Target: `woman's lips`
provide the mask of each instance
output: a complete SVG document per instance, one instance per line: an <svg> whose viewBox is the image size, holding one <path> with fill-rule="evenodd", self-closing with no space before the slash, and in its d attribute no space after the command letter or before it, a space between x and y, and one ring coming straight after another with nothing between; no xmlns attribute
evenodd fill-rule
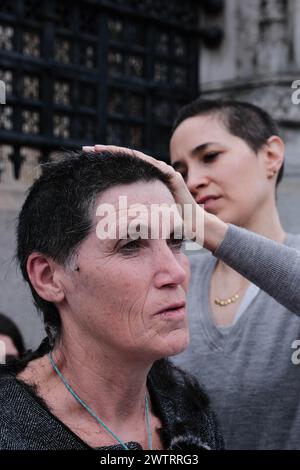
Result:
<svg viewBox="0 0 300 470"><path fill-rule="evenodd" d="M217 204L217 202L221 197L222 196L215 197L217 196L207 196L209 197L201 198L197 201L198 203L199 204L204 205L204 209L208 211L211 210L213 210Z"/></svg>
<svg viewBox="0 0 300 470"><path fill-rule="evenodd" d="M161 312L158 314L161 318L166 319L176 319L176 320L185 318L186 316L186 311L185 307L180 307L182 308L171 309Z"/></svg>
<svg viewBox="0 0 300 470"><path fill-rule="evenodd" d="M185 302L183 301L176 304L171 305L166 307L155 314L161 316L162 318L169 319L175 319L182 318L186 316L186 313Z"/></svg>

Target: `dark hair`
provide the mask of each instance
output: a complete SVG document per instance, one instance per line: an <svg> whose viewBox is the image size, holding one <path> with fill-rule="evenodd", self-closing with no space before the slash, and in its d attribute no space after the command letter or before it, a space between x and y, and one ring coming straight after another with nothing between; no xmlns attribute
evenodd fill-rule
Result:
<svg viewBox="0 0 300 470"><path fill-rule="evenodd" d="M24 342L21 333L19 329L13 321L8 317L2 313L0 313L0 334L7 336L11 339L17 350L20 356L25 352Z"/></svg>
<svg viewBox="0 0 300 470"><path fill-rule="evenodd" d="M52 343L60 330L60 317L55 305L41 298L34 289L29 280L26 266L29 255L34 252L38 252L50 257L61 264L65 264L74 254L79 245L89 234L92 228L93 208L97 197L107 189L120 184L127 184L144 181L160 180L169 187L169 178L158 169L149 163L135 156L122 152L111 153L107 151L99 153L87 153L80 151L64 153L61 160L43 165L42 174L33 184L26 199L19 215L17 231L17 256L24 279L28 282L37 308L42 312L46 331Z"/></svg>
<svg viewBox="0 0 300 470"><path fill-rule="evenodd" d="M175 119L172 132L184 121L189 118L200 115L216 115L222 122L230 133L244 140L255 153L265 144L268 138L274 135L280 135L279 130L275 122L267 112L255 105L245 102L234 100L207 100L199 98L181 108L178 113ZM278 185L282 179L284 170L284 165L282 165L278 174L276 184Z"/></svg>

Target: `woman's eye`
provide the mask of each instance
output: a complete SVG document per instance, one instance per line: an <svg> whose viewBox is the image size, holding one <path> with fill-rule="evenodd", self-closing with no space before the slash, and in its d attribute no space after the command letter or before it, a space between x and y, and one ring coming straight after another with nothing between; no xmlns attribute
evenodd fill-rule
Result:
<svg viewBox="0 0 300 470"><path fill-rule="evenodd" d="M172 249L176 250L180 250L182 247L185 240L182 238L177 239L173 238L172 237L169 241L168 239L168 244Z"/></svg>
<svg viewBox="0 0 300 470"><path fill-rule="evenodd" d="M140 249L142 245L142 240L140 239L135 239L137 240L133 240L124 245L120 248L120 251L124 253L131 253Z"/></svg>
<svg viewBox="0 0 300 470"><path fill-rule="evenodd" d="M203 159L205 163L215 160L218 156L220 152L211 152L207 154L206 154Z"/></svg>

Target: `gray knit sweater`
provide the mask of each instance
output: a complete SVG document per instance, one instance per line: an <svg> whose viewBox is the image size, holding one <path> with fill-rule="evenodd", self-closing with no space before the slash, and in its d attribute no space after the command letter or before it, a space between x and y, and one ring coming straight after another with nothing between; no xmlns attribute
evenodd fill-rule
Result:
<svg viewBox="0 0 300 470"><path fill-rule="evenodd" d="M195 375L206 390L221 426L227 449L300 449L300 350L300 250L300 236L288 235L283 246L236 227L230 226L225 238L215 255L257 284L261 289L235 323L229 328L218 328L213 322L209 299L210 281L217 259L209 253L191 256L191 278L188 296L188 306L191 341L189 348L185 352L174 358L174 362Z"/></svg>
<svg viewBox="0 0 300 470"><path fill-rule="evenodd" d="M262 289L284 306L289 310L300 316L300 243L290 245L277 243L269 239L233 225L229 225L229 228L223 241L218 250L215 251L214 255Z"/></svg>

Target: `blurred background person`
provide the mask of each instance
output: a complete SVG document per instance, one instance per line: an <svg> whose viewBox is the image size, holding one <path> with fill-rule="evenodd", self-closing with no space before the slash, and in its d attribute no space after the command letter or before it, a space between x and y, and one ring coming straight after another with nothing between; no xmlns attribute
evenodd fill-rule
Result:
<svg viewBox="0 0 300 470"><path fill-rule="evenodd" d="M25 351L24 343L21 332L14 322L7 316L0 312L0 340L4 345L2 349L5 353L6 357L2 358L2 362L6 362L9 359L15 357L20 357Z"/></svg>

